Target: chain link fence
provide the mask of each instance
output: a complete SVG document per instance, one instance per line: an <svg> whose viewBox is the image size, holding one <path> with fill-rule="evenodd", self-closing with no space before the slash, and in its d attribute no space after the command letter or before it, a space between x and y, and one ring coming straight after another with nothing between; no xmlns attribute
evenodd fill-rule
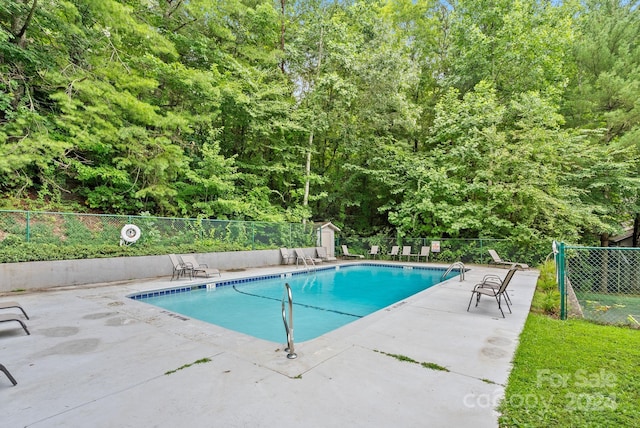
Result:
<svg viewBox="0 0 640 428"><path fill-rule="evenodd" d="M559 283L562 296L561 315L563 319L570 313L598 323L625 325L640 328L640 248L616 247L589 247L567 246L560 244L558 257Z"/></svg>
<svg viewBox="0 0 640 428"><path fill-rule="evenodd" d="M201 219L155 217L149 216L128 216L22 211L0 211L0 241L27 242L34 244L77 245L90 243L94 245L120 244L122 227L128 224L135 224L141 231L137 244L161 245L172 246L200 241L220 242L237 248L256 249L267 248L315 246L316 237L314 225L286 223L234 221Z"/></svg>
<svg viewBox="0 0 640 428"><path fill-rule="evenodd" d="M183 244L203 243L219 249L245 249L250 250L286 247L291 248L316 246L318 241L318 225L313 224L235 221L186 218L179 218L26 211L0 210L0 248L16 243L45 244L60 246L85 245L119 245L123 226L131 224L137 226L141 232L135 246L145 245L169 248ZM345 244L353 254L368 254L373 245L379 246L379 258L388 259L392 246L412 246L411 254L419 254L422 246L429 246L431 250L427 261L449 264L456 261L467 263L487 264L491 261L487 249L495 249L502 258L535 266L542 262L549 251L550 241L516 242L504 239L469 239L390 237L386 235L369 237L336 237L336 248L340 250L340 245Z"/></svg>
<svg viewBox="0 0 640 428"><path fill-rule="evenodd" d="M428 261L432 262L449 264L458 261L465 263L482 264L489 264L492 260L488 252L489 248L495 250L503 259L525 263L531 266L536 266L543 262L549 254L551 246L551 240L530 241L525 243L506 239L485 238L477 239L433 238L413 238L409 237L393 238L385 236L364 237L349 237L336 239L336 248L343 244L348 246L350 253L367 255L373 245L378 245L380 258L391 258L390 253L393 246L398 246L401 254L403 246L411 246L411 254L419 254L422 246L430 246Z"/></svg>

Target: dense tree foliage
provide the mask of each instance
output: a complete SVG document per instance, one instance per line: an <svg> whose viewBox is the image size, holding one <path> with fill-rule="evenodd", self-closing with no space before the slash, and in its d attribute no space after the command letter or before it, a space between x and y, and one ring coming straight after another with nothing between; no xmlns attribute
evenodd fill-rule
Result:
<svg viewBox="0 0 640 428"><path fill-rule="evenodd" d="M0 6L0 189L4 208L20 208L280 221L331 220L348 231L364 234L389 233L435 237L510 237L522 240L552 238L589 241L615 233L640 214L640 3L636 0L593 0L554 2L539 0L378 0L374 1L268 0L4 0Z"/></svg>

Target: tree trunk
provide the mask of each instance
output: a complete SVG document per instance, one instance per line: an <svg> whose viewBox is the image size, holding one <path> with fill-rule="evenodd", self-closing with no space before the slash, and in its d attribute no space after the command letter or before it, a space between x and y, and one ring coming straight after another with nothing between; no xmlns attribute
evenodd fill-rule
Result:
<svg viewBox="0 0 640 428"><path fill-rule="evenodd" d="M21 26L16 15L12 23L13 43L23 48L24 48L26 41L26 31L30 24L37 6L37 0L33 0L33 2L28 14L23 24ZM27 0L24 0L24 3L27 4Z"/></svg>
<svg viewBox="0 0 640 428"><path fill-rule="evenodd" d="M306 160L305 177L306 175L305 183L305 187L303 199L303 205L304 207L308 206L308 202L310 190L310 179L311 157L313 146L314 132L313 127L310 132L308 144L309 144ZM323 29L321 29L320 36L319 48L318 57L318 63L316 73L316 80L319 79L321 68L322 59L323 51ZM306 218L303 222L303 224L306 224Z"/></svg>
<svg viewBox="0 0 640 428"><path fill-rule="evenodd" d="M314 134L311 130L309 138L309 149L307 153L306 161L305 174L305 187L303 199L303 206L307 207L309 198L310 186L310 179L311 157L311 153L313 145Z"/></svg>
<svg viewBox="0 0 640 428"><path fill-rule="evenodd" d="M280 40L280 48L282 53L282 59L280 63L281 72L285 74L285 57L284 53L285 47L285 10L286 0L281 0L281 17Z"/></svg>

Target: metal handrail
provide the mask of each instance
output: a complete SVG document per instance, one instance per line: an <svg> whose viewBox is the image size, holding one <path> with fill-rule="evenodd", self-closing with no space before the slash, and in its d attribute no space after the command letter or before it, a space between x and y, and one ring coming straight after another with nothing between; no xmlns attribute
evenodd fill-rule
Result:
<svg viewBox="0 0 640 428"><path fill-rule="evenodd" d="M311 267L308 265L306 257L303 257L302 259L306 271L309 272L311 271ZM313 266L313 271L317 270L317 268L313 259L314 258L309 258L309 260ZM298 266L299 261L300 257L297 257L296 255L296 266Z"/></svg>
<svg viewBox="0 0 640 428"><path fill-rule="evenodd" d="M285 283L285 289L282 300L282 316L284 324L287 337L287 347L284 351L288 352L287 357L289 359L293 359L297 358L297 354L294 351L293 324L293 302L291 289L288 283ZM287 322L286 312L285 307L285 299L288 299L289 307L289 322Z"/></svg>
<svg viewBox="0 0 640 428"><path fill-rule="evenodd" d="M460 269L460 281L464 281L464 276L466 269L463 263L459 261L452 263L441 277L441 281L442 280L456 267Z"/></svg>

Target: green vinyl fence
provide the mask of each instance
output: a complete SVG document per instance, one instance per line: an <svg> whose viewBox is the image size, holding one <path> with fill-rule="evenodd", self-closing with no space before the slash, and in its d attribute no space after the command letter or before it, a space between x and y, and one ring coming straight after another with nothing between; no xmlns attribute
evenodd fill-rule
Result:
<svg viewBox="0 0 640 428"><path fill-rule="evenodd" d="M586 247L566 245L562 243L555 243L558 280L561 296L561 318L566 319L569 314L580 316L595 322L609 324L624 324L640 329L640 248L618 247Z"/></svg>

